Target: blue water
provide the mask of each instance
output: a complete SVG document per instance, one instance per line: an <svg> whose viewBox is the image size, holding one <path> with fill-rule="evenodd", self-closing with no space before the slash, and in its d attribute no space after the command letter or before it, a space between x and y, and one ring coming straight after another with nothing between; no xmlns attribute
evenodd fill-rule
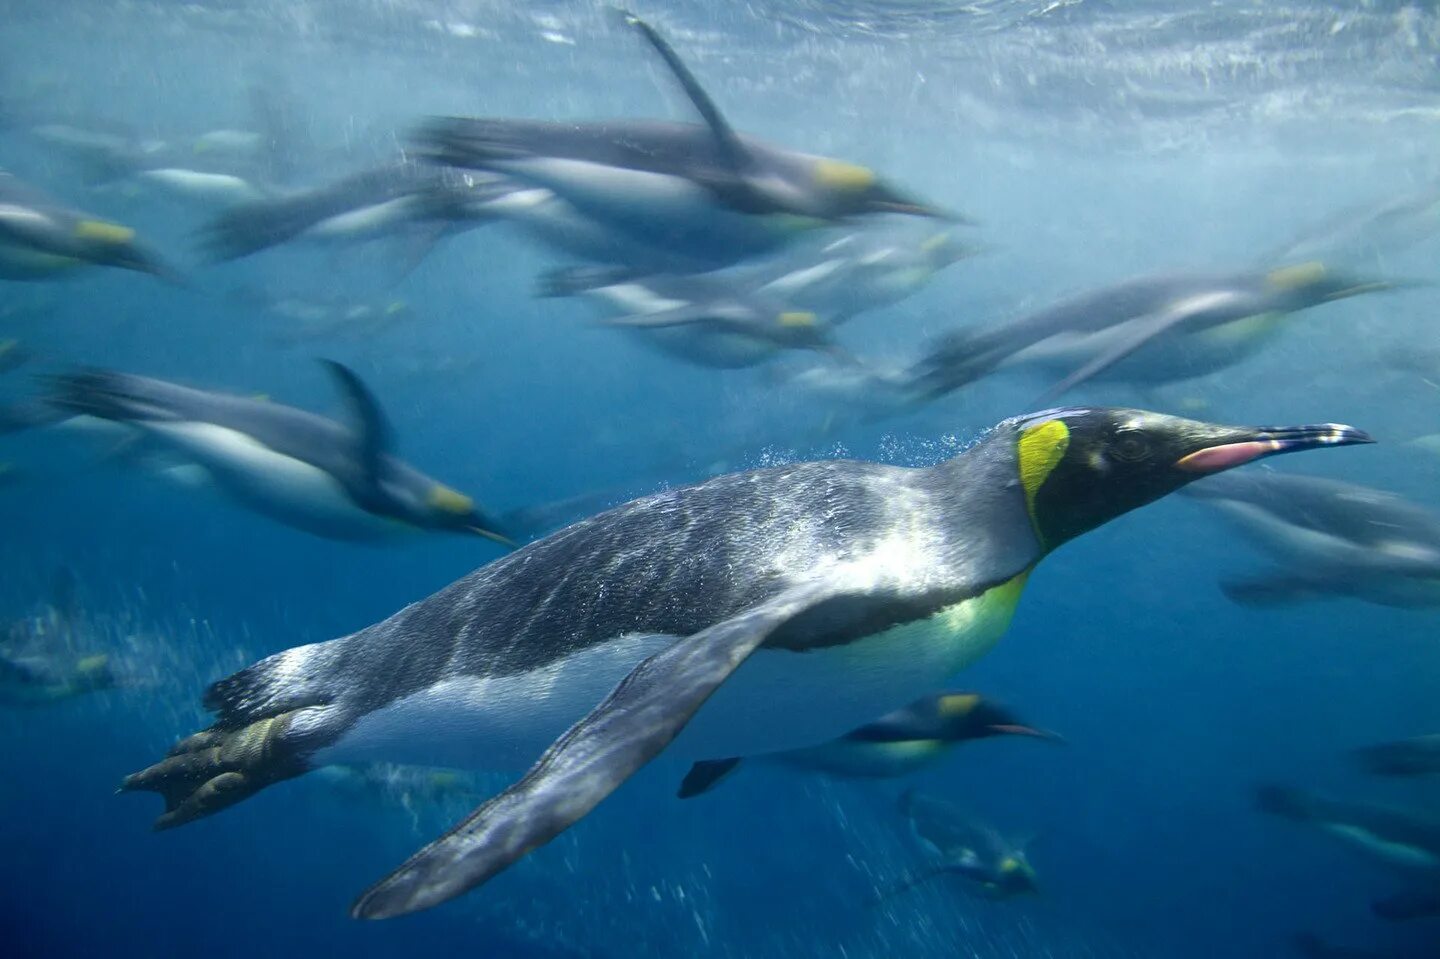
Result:
<svg viewBox="0 0 1440 959"><path fill-rule="evenodd" d="M1220 574L1255 568L1256 556L1192 502L1164 500L1066 546L1037 570L1004 642L957 682L1001 699L1069 743L978 742L910 783L962 803L1029 845L1041 894L995 903L942 883L874 909L874 893L924 860L893 807L901 784L839 781L756 768L697 801L672 799L683 767L662 758L571 831L482 889L424 915L371 924L345 917L352 897L466 812L452 803L409 810L344 798L310 776L281 784L207 821L153 835L154 796L113 795L116 784L204 723L203 686L266 654L360 630L499 555L489 543L435 534L380 548L322 540L243 511L215 495L178 490L93 451L60 453L44 431L4 439L0 457L25 473L0 491L0 622L44 604L56 568L74 570L83 607L145 683L43 708L0 710L0 953L16 956L268 956L457 953L494 957L675 956L1278 957L1302 929L1399 957L1440 955L1438 920L1384 925L1367 905L1396 887L1384 870L1256 815L1249 794L1256 780L1435 805L1435 788L1365 781L1343 758L1355 746L1440 729L1435 615L1340 600L1268 612L1235 608L1215 587ZM687 116L661 71L598 3L412 3L16 4L0 34L0 93L28 119L0 131L0 165L78 206L132 226L187 273L184 289L114 269L47 284L0 282L0 338L17 337L36 356L29 370L0 375L7 400L34 392L33 372L93 364L338 413L319 355L350 363L382 398L406 459L499 511L610 489L617 499L776 461L842 456L919 466L949 455L1003 417L1031 409L1037 382L997 377L898 420L839 420L760 370L718 372L664 358L597 324L583 303L532 298L533 277L555 258L497 227L448 240L395 286L385 276L398 251L382 242L333 251L286 247L232 264L205 265L193 250L205 214L117 183L92 183L23 126L63 120L171 142L248 123L247 90L260 81L282 91L305 127L304 182L318 183L376 161L420 117L437 114L558 118ZM1163 269L1237 269L1334 211L1420 189L1435 179L1440 14L1404 3L1220 4L1063 2L709 4L680 0L646 5L741 130L804 150L861 160L907 188L972 217L987 254L951 267L909 301L857 318L840 336L853 353L900 362L939 332L1032 310L1064 294ZM1400 442L1440 429L1435 382L1380 362L1397 348L1439 348L1433 288L1298 313L1264 353L1213 377L1149 390L1089 383L1066 400L1144 406L1233 423L1349 422L1383 442L1284 465L1393 490L1440 509L1440 462ZM391 329L277 346L284 323L220 295L236 286L407 304L415 316ZM1436 280L1434 240L1385 256L1386 275Z"/></svg>

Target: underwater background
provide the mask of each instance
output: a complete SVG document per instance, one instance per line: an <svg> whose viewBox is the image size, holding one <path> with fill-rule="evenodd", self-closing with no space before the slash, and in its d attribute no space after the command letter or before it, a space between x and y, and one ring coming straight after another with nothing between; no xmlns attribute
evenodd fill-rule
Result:
<svg viewBox="0 0 1440 959"><path fill-rule="evenodd" d="M669 956L1281 957L1302 930L1389 956L1440 956L1440 920L1382 924L1367 905L1391 880L1369 863L1257 816L1251 788L1271 779L1436 808L1440 782L1367 782L1342 757L1355 747L1440 729L1435 610L1386 608L1346 598L1263 611L1228 603L1216 580L1257 566L1257 554L1194 502L1174 496L1067 545L1034 574L1009 634L957 683L1009 703L1066 744L981 742L908 781L842 781L774 768L748 770L714 794L681 803L672 794L684 767L661 757L584 822L483 889L423 915L377 924L346 918L353 894L465 814L472 801L383 805L305 776L180 831L151 834L152 799L113 795L118 782L204 723L203 687L266 654L360 630L501 554L490 542L435 534L381 547L326 540L265 520L210 494L180 491L100 454L62 450L40 430L0 438L17 480L0 485L0 621L29 616L66 568L105 646L142 681L50 706L0 709L0 951L12 956L392 954L451 951L492 957ZM249 123L255 85L280 92L302 130L298 181L318 182L384 157L423 116L687 117L662 70L599 2L26 3L16 0L0 29L0 167L139 232L186 275L183 287L112 269L45 284L0 281L0 333L25 345L34 371L92 364L334 413L338 404L317 356L344 361L380 396L405 456L499 513L595 492L620 500L720 473L801 459L844 457L920 466L954 454L1003 417L1032 410L1044 381L994 377L901 417L850 417L759 369L717 370L677 362L595 323L584 303L531 295L554 256L499 226L452 237L400 279L386 266L405 255L382 241L339 250L294 247L215 265L194 252L206 213L86 175L25 127L62 118L172 142ZM853 320L841 337L853 354L902 363L942 332L1023 313L1068 294L1163 269L1237 270L1338 211L1434 186L1440 125L1440 13L1407 3L789 1L744 4L669 0L635 10L663 29L739 130L799 149L857 160L975 222L957 229L984 251L944 271L912 298ZM1085 382L1064 402L1128 405L1235 423L1346 422L1368 429L1380 443L1283 467L1385 488L1440 509L1440 458L1405 441L1440 431L1437 293L1423 286L1295 314L1264 351L1210 377L1151 387ZM894 807L905 785L964 804L1028 847L1040 893L996 903L941 882L875 907L876 892L924 859ZM284 321L250 308L237 288L404 306L404 321L371 331L284 341ZM1437 281L1433 237L1370 261L1388 276ZM18 402L35 390L31 369L0 375L0 395ZM1433 373L1390 361L1397 351L1431 359Z"/></svg>

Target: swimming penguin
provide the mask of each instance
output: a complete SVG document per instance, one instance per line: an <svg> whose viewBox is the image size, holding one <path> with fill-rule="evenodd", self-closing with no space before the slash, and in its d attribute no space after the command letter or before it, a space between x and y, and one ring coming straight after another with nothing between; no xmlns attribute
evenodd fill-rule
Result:
<svg viewBox="0 0 1440 959"><path fill-rule="evenodd" d="M1430 734L1362 748L1356 752L1356 757L1366 770L1377 775L1404 777L1431 775L1440 775L1440 734Z"/></svg>
<svg viewBox="0 0 1440 959"><path fill-rule="evenodd" d="M154 790L166 800L157 828L171 828L220 811L275 783L331 762L377 761L514 768L544 750L532 771L361 897L352 914L380 919L431 907L484 882L572 825L672 742L683 760L771 753L826 742L928 692L985 653L1004 633L1031 568L1061 544L1206 475L1274 454L1368 442L1369 436L1348 426L1226 427L1135 410L1070 407L1003 421L959 457L915 469L857 461L808 462L733 474L632 501L524 546L380 623L348 636L279 653L213 685L205 697L216 723L176 745L169 757L123 781L123 791Z"/></svg>
<svg viewBox="0 0 1440 959"><path fill-rule="evenodd" d="M1409 891L1372 903L1372 910L1380 917L1396 921L1440 915L1440 820L1421 813L1376 803L1338 801L1276 784L1257 787L1256 798L1259 811L1295 822L1310 825L1370 859L1393 869L1413 885Z"/></svg>
<svg viewBox="0 0 1440 959"><path fill-rule="evenodd" d="M633 332L647 345L669 355L703 366L725 369L744 368L774 357L784 350L812 350L834 354L840 353L825 324L811 311L791 309L784 303L715 274L651 276L610 283L608 271L600 270L597 285L584 286L585 271L567 271L565 288L550 286L545 293L575 292L601 307L607 314L606 324Z"/></svg>
<svg viewBox="0 0 1440 959"><path fill-rule="evenodd" d="M137 241L134 230L66 207L8 173L0 172L0 279L19 280L45 279L85 266L110 266L147 273L174 282L177 276L153 254Z"/></svg>
<svg viewBox="0 0 1440 959"><path fill-rule="evenodd" d="M1421 189L1348 209L1301 233L1267 256L1267 262L1291 262L1312 259L1353 264L1363 259L1374 260L1381 256L1400 252L1435 235L1440 229L1440 183L1433 182Z"/></svg>
<svg viewBox="0 0 1440 959"><path fill-rule="evenodd" d="M840 777L885 778L908 775L944 757L956 744L998 736L1025 736L1058 741L1057 735L1025 725L1005 708L977 694L968 692L943 692L926 697L822 745L770 755L761 758ZM690 798L714 788L740 764L740 758L696 762L681 784L678 798Z"/></svg>
<svg viewBox="0 0 1440 959"><path fill-rule="evenodd" d="M882 902L940 876L955 875L967 879L985 898L1004 899L1038 891L1037 877L1021 845L1009 841L990 825L975 818L955 804L907 790L900 798L900 810L917 838L941 861L912 875L883 895Z"/></svg>
<svg viewBox="0 0 1440 959"><path fill-rule="evenodd" d="M865 166L786 150L737 133L665 40L651 26L628 14L626 19L659 54L705 123L701 124L624 120L584 122L498 119L434 118L413 136L419 155L436 163L503 173L550 190L586 216L650 245L680 251L717 267L778 248L807 230L857 215L892 213L937 217L941 211L901 195Z"/></svg>
<svg viewBox="0 0 1440 959"><path fill-rule="evenodd" d="M358 299L342 296L311 296L268 291L259 287L237 286L228 291L226 299L244 309L257 312L280 323L281 327L270 336L271 341L281 346L292 346L320 339L373 336L414 320L417 313L406 300L391 297L375 300Z"/></svg>
<svg viewBox="0 0 1440 959"><path fill-rule="evenodd" d="M1265 471L1218 477L1187 489L1187 494L1214 508L1245 537L1277 561L1280 568L1258 576L1221 583L1228 598L1245 606L1271 606L1343 595L1386 606L1418 608L1440 606L1440 516L1393 493L1339 481Z"/></svg>
<svg viewBox="0 0 1440 959"><path fill-rule="evenodd" d="M470 498L424 475L392 454L392 431L374 397L354 373L339 363L325 361L350 410L351 426L275 402L199 390L159 380L104 370L88 370L56 377L48 405L72 417L88 417L123 426L166 467L184 466L183 479L201 478L247 508L320 536L354 541L378 540L409 530L443 530L477 535L509 545L508 540Z"/></svg>
<svg viewBox="0 0 1440 959"><path fill-rule="evenodd" d="M35 706L50 705L94 692L118 687L121 682L108 654L90 649L85 632L85 619L77 603L73 573L63 567L53 576L50 601L37 612L0 630L0 706Z"/></svg>
<svg viewBox="0 0 1440 959"><path fill-rule="evenodd" d="M959 331L940 340L912 370L916 395L923 400L933 400L1006 366L1059 366L1068 371L1045 395L1055 397L1115 367L1114 377L1149 382L1188 378L1215 371L1252 354L1278 330L1279 319L1290 313L1359 294L1396 288L1400 283L1350 277L1314 262L1257 273L1219 274L1177 274L1141 277L1077 296L1011 322L984 329ZM1172 356L1154 356L1164 339L1175 339ZM1117 367L1134 353L1134 362Z"/></svg>
<svg viewBox="0 0 1440 959"><path fill-rule="evenodd" d="M133 177L138 183L159 194L204 210L219 210L264 200L268 196L268 192L249 180L233 174L197 170L181 167L157 167L141 171Z"/></svg>
<svg viewBox="0 0 1440 959"><path fill-rule="evenodd" d="M215 217L202 232L202 245L210 258L219 261L237 259L298 238L314 241L351 242L401 236L423 241L425 253L442 237L461 228L465 221L487 219L477 211L478 204L516 189L514 184L499 177L446 171L404 160L348 176L329 185L241 203Z"/></svg>

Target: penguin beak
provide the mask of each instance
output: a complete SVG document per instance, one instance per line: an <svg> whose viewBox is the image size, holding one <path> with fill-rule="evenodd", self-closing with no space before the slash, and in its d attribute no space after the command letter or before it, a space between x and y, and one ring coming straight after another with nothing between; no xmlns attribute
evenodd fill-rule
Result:
<svg viewBox="0 0 1440 959"><path fill-rule="evenodd" d="M1019 724L993 724L986 728L997 734L1020 736L1035 738L1057 743L1066 743L1065 739L1058 734L1050 731Z"/></svg>
<svg viewBox="0 0 1440 959"><path fill-rule="evenodd" d="M1264 457L1324 447L1374 443L1373 438L1361 430L1340 423L1294 427L1268 427L1226 430L1228 442L1205 446L1182 457L1173 464L1182 471L1203 475L1220 472Z"/></svg>

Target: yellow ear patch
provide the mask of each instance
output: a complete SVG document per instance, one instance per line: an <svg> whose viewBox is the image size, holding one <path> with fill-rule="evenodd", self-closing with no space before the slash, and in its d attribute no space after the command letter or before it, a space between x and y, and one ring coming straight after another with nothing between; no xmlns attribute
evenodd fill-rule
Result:
<svg viewBox="0 0 1440 959"><path fill-rule="evenodd" d="M104 654L97 654L81 658L76 665L77 671L83 674L89 674L105 668L108 664L108 656Z"/></svg>
<svg viewBox="0 0 1440 959"><path fill-rule="evenodd" d="M94 240L118 245L129 243L135 237L135 230L116 224L95 220L80 220L74 230L75 237L84 240Z"/></svg>
<svg viewBox="0 0 1440 959"><path fill-rule="evenodd" d="M1021 435L1017 443L1020 475L1026 499L1027 510L1034 522L1034 502L1039 489L1063 458L1068 448L1070 439L1068 426L1056 418L1026 429Z"/></svg>
<svg viewBox="0 0 1440 959"><path fill-rule="evenodd" d="M818 184L834 189L848 191L859 191L871 187L876 181L876 174L866 167L832 159L820 159L815 163L814 173L815 179Z"/></svg>
<svg viewBox="0 0 1440 959"><path fill-rule="evenodd" d="M816 314L808 311L787 311L779 314L777 319L780 325L786 327L807 327L814 326L816 322Z"/></svg>
<svg viewBox="0 0 1440 959"><path fill-rule="evenodd" d="M966 715L973 711L980 701L980 696L976 694L954 694L941 697L938 703L938 710L942 716L951 717Z"/></svg>
<svg viewBox="0 0 1440 959"><path fill-rule="evenodd" d="M1266 275L1266 280L1271 286L1284 290L1290 290L1312 285L1323 279L1327 272L1323 264L1317 261L1312 261L1273 270Z"/></svg>
<svg viewBox="0 0 1440 959"><path fill-rule="evenodd" d="M474 504L471 498L457 491L443 485L437 484L430 489L427 498L429 505L442 511L458 515L464 515L470 513L473 509Z"/></svg>

